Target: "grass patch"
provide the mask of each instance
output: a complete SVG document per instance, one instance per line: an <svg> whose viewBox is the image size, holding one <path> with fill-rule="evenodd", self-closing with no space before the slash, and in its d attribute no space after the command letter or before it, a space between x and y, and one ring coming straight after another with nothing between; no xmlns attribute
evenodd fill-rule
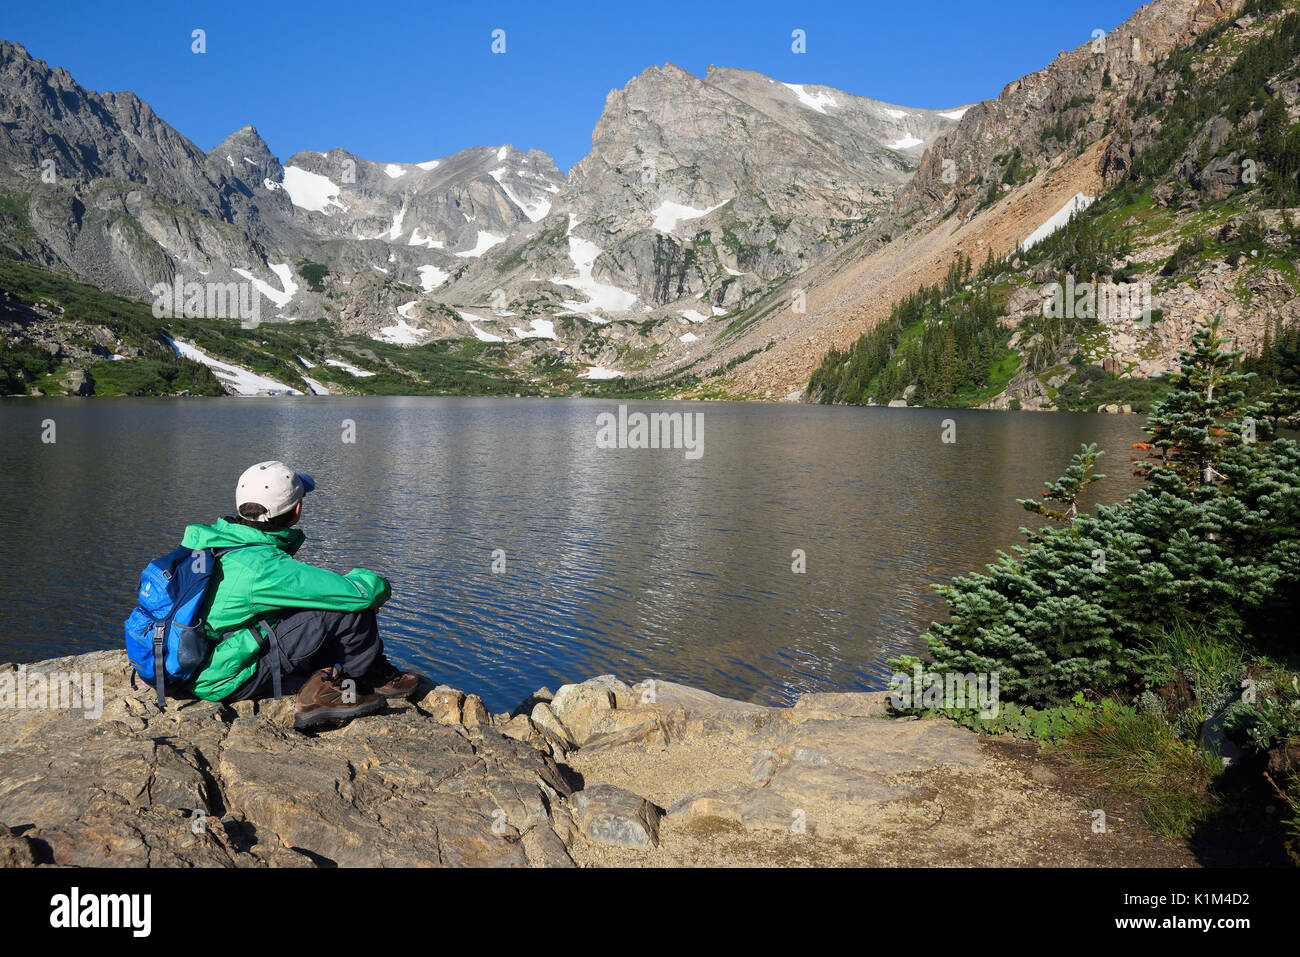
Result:
<svg viewBox="0 0 1300 957"><path fill-rule="evenodd" d="M1081 728L1068 736L1061 749L1075 761L1102 774L1116 791L1141 800L1143 821L1155 832L1172 838L1189 836L1201 822L1213 816L1219 805L1212 788L1218 772L1212 757L1195 745L1179 739L1173 727L1159 714L1142 713L1108 699L1091 711Z"/></svg>

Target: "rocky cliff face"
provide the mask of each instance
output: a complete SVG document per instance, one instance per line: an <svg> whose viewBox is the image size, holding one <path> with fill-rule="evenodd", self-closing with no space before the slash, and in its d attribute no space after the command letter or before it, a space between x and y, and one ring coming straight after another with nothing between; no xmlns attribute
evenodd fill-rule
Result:
<svg viewBox="0 0 1300 957"><path fill-rule="evenodd" d="M1155 0L1136 11L1128 20L1098 38L1080 38L1080 45L1059 55L1049 66L1007 84L996 99L979 103L966 112L957 127L940 135L925 151L916 174L900 192L890 216L892 229L920 221L931 223L950 215L968 219L986 196L991 185L996 189L1012 169L1013 153L1028 171L1057 166L1081 144L1091 144L1103 136L1107 124L1131 112L1130 94L1140 90L1142 100L1152 95L1151 85L1159 60L1211 27L1238 13L1246 0ZM1116 144L1131 156L1132 144ZM1123 161L1112 155L1110 165Z"/></svg>
<svg viewBox="0 0 1300 957"><path fill-rule="evenodd" d="M593 134L593 151L575 167L559 202L580 224L574 234L588 238L607 252L601 260L615 285L634 291L642 301L657 306L701 294L712 305L733 307L769 280L797 272L866 226L908 177L920 148L956 122L957 113L901 108L824 87L789 85L749 71L711 67L703 80L671 64L646 70L621 90L611 92Z"/></svg>

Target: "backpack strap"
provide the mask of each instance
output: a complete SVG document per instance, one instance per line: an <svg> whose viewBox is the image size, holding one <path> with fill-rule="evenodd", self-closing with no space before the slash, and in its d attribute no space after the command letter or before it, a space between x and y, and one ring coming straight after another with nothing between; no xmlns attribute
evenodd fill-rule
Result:
<svg viewBox="0 0 1300 957"><path fill-rule="evenodd" d="M274 699L282 698L282 681L283 661L279 641L272 624L263 616L259 616L254 624L228 632L222 636L223 640L231 635L246 629L262 632L268 643L267 653L271 671ZM219 558L231 551L261 545L274 545L270 542L254 542L213 550L214 557Z"/></svg>
<svg viewBox="0 0 1300 957"><path fill-rule="evenodd" d="M283 696L282 683L283 658L278 638L272 625L263 617L258 617L257 625L264 631L269 644L268 655L272 678L273 696L277 700Z"/></svg>
<svg viewBox="0 0 1300 957"><path fill-rule="evenodd" d="M166 709L165 696L165 679L166 637L171 621L170 617L164 621L156 622L154 626L153 641L154 682L158 706L160 710Z"/></svg>

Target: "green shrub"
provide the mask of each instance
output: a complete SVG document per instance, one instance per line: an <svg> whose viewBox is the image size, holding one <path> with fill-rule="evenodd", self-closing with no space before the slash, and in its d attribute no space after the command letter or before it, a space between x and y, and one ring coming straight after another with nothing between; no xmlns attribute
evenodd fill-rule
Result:
<svg viewBox="0 0 1300 957"><path fill-rule="evenodd" d="M1170 392L1148 420L1150 458L1138 464L1150 484L1118 504L1098 507L1095 515L1078 514L1061 526L1024 531L1028 541L1014 557L1002 552L986 574L972 574L935 587L948 603L949 621L934 623L923 637L939 671L998 673L1002 693L1011 700L1040 707L1062 704L1080 690L1104 693L1138 690L1144 670L1158 663L1154 647L1172 624L1182 623L1215 641L1232 642L1238 635L1249 653L1262 653L1295 646L1294 613L1300 595L1300 445L1290 440L1246 442L1240 421L1251 409L1242 402L1241 374L1231 369L1233 354L1222 352L1217 320L1200 331ZM1087 464L1087 448L1077 454L1071 469ZM1047 488L1068 495L1063 481Z"/></svg>

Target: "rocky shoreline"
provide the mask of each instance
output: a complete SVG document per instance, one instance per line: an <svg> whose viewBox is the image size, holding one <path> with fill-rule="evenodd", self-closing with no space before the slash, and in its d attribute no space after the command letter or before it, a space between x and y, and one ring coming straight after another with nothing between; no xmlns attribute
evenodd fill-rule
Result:
<svg viewBox="0 0 1300 957"><path fill-rule="evenodd" d="M7 866L365 866L984 865L1193 863L1185 853L1145 834L1114 812L1109 834L1093 835L1088 796L1061 786L1067 763L999 747L943 719L887 719L884 693L804 694L793 707L762 707L659 679L630 685L609 675L534 693L510 714L490 715L479 696L443 686L337 729L307 735L292 730L292 698L231 706L198 700L170 701L164 711L115 650L0 667L0 861ZM60 701L55 686L64 675L103 677L99 707Z"/></svg>

